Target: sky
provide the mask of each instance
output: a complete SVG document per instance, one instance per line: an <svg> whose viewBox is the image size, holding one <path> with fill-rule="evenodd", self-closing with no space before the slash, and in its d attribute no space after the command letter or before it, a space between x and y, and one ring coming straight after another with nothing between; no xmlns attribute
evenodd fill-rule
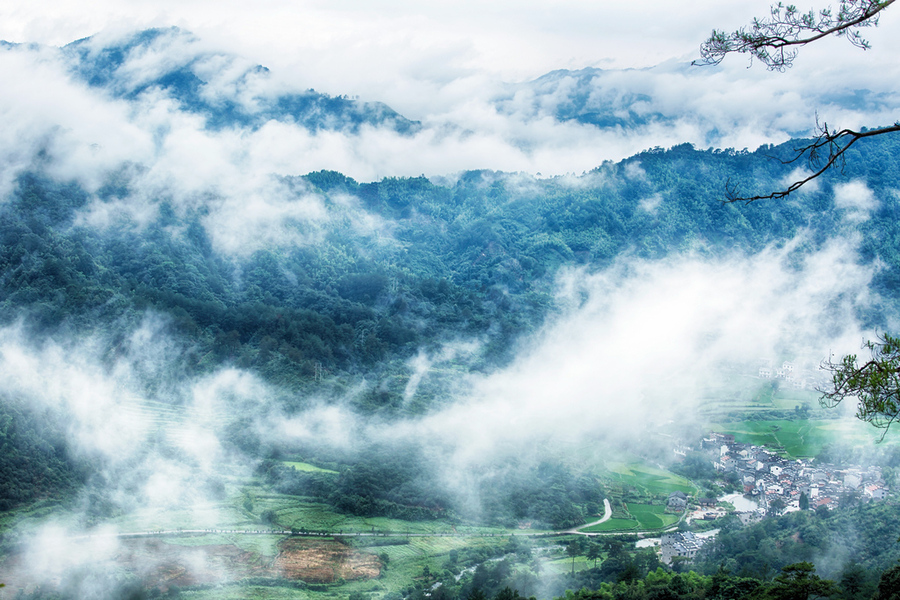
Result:
<svg viewBox="0 0 900 600"><path fill-rule="evenodd" d="M689 142L701 147L755 147L810 132L817 117L846 126L876 126L893 122L900 96L899 36L900 16L888 9L879 28L865 30L873 49L863 53L842 40L825 40L803 51L794 68L784 74L772 73L740 56L730 57L721 68L676 69L697 57L699 45L714 28L735 29L768 12L769 3L755 0L678 3L644 0L629 3L579 0L543 2L282 1L242 2L95 0L87 4L57 0L32 4L15 0L0 7L0 40L61 45L86 36L110 37L150 27L176 26L195 35L203 49L232 54L251 64L264 64L281 88L306 89L386 103L406 117L424 122L425 131L410 141L371 135L349 141L340 139L303 141L296 163L315 168L333 168L367 181L390 175L443 175L465 169L486 168L553 175L586 171L606 160L618 160L647 148ZM558 69L590 68L622 70L609 85L649 94L654 99L650 109L674 119L665 125L618 131L555 121L551 112L497 111L496 97L513 93L518 101L506 106L521 109L534 103L531 90L509 88ZM877 107L861 112L833 99L867 90L879 98Z"/></svg>

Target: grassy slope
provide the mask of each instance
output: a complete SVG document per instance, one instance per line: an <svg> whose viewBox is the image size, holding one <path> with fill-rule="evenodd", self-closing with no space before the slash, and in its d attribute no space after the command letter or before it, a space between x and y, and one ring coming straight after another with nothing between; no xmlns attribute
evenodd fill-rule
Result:
<svg viewBox="0 0 900 600"><path fill-rule="evenodd" d="M635 461L627 463L622 463L610 466L610 476L623 485L641 489L652 495L667 495L674 491L681 491L687 494L694 493L695 488L689 480L665 470L648 464L644 462Z"/></svg>
<svg viewBox="0 0 900 600"><path fill-rule="evenodd" d="M338 474L338 472L333 470L318 467L309 463L293 461L281 461L285 466L296 469L297 471L308 472L313 472L333 474Z"/></svg>

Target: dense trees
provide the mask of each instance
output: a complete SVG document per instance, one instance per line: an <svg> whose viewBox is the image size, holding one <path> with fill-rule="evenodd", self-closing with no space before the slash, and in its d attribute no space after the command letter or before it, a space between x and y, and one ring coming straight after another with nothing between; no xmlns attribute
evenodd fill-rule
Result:
<svg viewBox="0 0 900 600"><path fill-rule="evenodd" d="M900 534L900 525L895 506L889 503L869 503L838 511L794 512L775 518L770 518L750 527L741 527L737 520L725 524L714 542L704 547L694 566L701 573L712 574L722 565L733 573L760 578L765 578L786 565L802 562L814 562L821 577L839 581L861 567L868 575L856 584L864 587L875 584L875 575L891 567L896 563L895 543Z"/></svg>
<svg viewBox="0 0 900 600"><path fill-rule="evenodd" d="M710 575L701 575L692 571L679 573L659 567L638 570L636 575L626 577L624 572L615 577L591 585L579 586L589 575L584 571L575 576L564 576L569 588L554 593L558 600L700 600L812 600L820 598L871 598L872 590L859 588L854 579L845 577L838 581L820 577L810 562L800 562L787 565L767 578L756 578L732 573L722 567ZM441 597L447 600L473 600L477 598L501 598L519 594L513 584L518 576L506 561L502 561L495 567L478 566L475 577L464 577L462 585L446 584L439 586L444 589ZM893 598L897 591L896 582L900 567L883 572L875 600ZM557 588L562 582L547 576L540 591ZM871 577L878 581L878 573L871 573Z"/></svg>
<svg viewBox="0 0 900 600"><path fill-rule="evenodd" d="M55 421L46 415L35 415L25 406L14 398L0 397L0 511L5 511L38 498L63 498L81 483L84 477L84 466L68 455L65 444L63 423Z"/></svg>
<svg viewBox="0 0 900 600"><path fill-rule="evenodd" d="M750 577L733 573L721 567L712 575L701 575L692 571L679 573L659 567L642 570L634 577L619 576L593 585L578 587L579 577L566 576L570 588L556 593L560 600L697 600L705 598L709 600L813 600L819 598L871 598L875 588L859 588L857 578L844 576L839 582L820 577L810 562L788 564L768 578ZM511 584L517 575L505 564L493 573L485 568L477 582L467 580L460 586L448 586L444 597L449 599L470 600L474 598L498 598L499 590L507 590L503 594L515 593ZM881 600L896 597L899 568L895 566L882 574L874 599ZM551 577L544 581L544 591L548 587L555 588L558 583ZM867 575L878 581L878 572ZM485 586L486 594L476 583ZM583 572L579 574L583 580L587 575Z"/></svg>

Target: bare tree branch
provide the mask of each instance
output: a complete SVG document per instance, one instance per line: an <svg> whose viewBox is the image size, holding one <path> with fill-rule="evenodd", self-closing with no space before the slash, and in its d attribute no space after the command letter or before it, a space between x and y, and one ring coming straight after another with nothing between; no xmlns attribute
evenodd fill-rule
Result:
<svg viewBox="0 0 900 600"><path fill-rule="evenodd" d="M724 31L714 30L711 35L701 46L701 58L691 63L695 65L715 65L720 63L728 53L748 53L763 63L771 70L783 71L791 66L800 47L831 35L847 38L853 46L868 50L870 44L860 35L859 28L877 26L880 12L896 0L842 0L835 16L830 7L819 11L818 16L813 10L803 14L793 5L785 5L781 2L771 7L769 19L755 19L750 29L742 28L729 34Z"/></svg>
<svg viewBox="0 0 900 600"><path fill-rule="evenodd" d="M896 0L841 0L837 16L828 8L815 12L800 13L795 6L779 3L771 7L769 19L755 19L750 29L743 28L730 34L714 30L710 38L701 45L701 60L693 61L695 65L718 65L728 53L745 53L762 62L771 70L783 72L792 65L799 48L828 36L846 37L851 44L865 50L870 44L860 36L859 28L877 25L880 13ZM856 417L886 431L900 419L900 338L884 334L864 344L872 355L870 360L859 366L856 355L846 355L838 363L829 359L822 366L832 374L831 389L820 389L822 406L833 408L850 397L857 401ZM797 155L786 163L791 163L805 156L813 172L782 190L763 195L740 196L730 181L725 185L729 202L752 202L758 200L784 198L835 166L843 166L846 152L859 140L879 135L900 132L900 120L891 126L862 131L848 129L830 130L826 124L819 128L819 135L805 146L796 150Z"/></svg>
<svg viewBox="0 0 900 600"><path fill-rule="evenodd" d="M844 162L843 154L858 140L888 133L900 132L900 121L891 126L863 131L856 131L848 129L843 129L836 132L829 131L827 124L820 128L821 133L810 144L796 149L797 155L792 160L782 162L791 163L808 154L808 163L814 172L802 179L794 182L787 188L767 194L750 196L741 196L736 187L729 182L726 186L726 203L741 202L747 204L757 200L772 199L782 199L794 192L810 181L817 178L829 169ZM823 151L828 153L822 157Z"/></svg>

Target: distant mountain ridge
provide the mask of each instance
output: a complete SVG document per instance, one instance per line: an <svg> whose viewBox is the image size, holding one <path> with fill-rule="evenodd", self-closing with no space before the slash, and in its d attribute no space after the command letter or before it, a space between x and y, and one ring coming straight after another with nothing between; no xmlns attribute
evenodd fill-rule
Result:
<svg viewBox="0 0 900 600"><path fill-rule="evenodd" d="M736 82L717 67L693 67L688 63L671 61L643 69L559 69L521 83L500 83L485 94L486 107L501 116L527 124L551 119L560 124L576 124L597 130L645 138L662 136L671 142L688 141L700 147L741 147L732 140L733 132L752 127L771 140L806 136L814 125L813 112L820 109L846 121L861 113L883 116L896 111L897 95L881 90L807 86L800 94L791 88L774 85L756 124L747 121L749 114L722 89ZM154 92L172 99L186 112L202 116L207 129L243 128L256 129L271 121L295 124L311 132L328 131L358 134L362 128L384 129L406 137L430 130L440 136L452 131L464 136L472 133L470 124L451 114L433 114L424 122L408 118L384 102L324 94L311 89L296 92L277 84L266 67L204 46L189 32L174 27L143 30L113 39L97 35L72 42L59 50L73 76L95 89L132 102ZM521 139L515 137L508 142L526 150L536 142L526 135ZM753 82L744 82L745 96L752 96ZM18 45L0 41L0 47L12 48Z"/></svg>
<svg viewBox="0 0 900 600"><path fill-rule="evenodd" d="M271 120L295 123L311 131L334 130L356 132L363 126L384 127L402 134L413 134L421 128L420 123L405 118L383 103L361 101L343 96L330 96L310 89L300 93L256 94L263 89L270 70L262 66L243 66L230 55L202 51L193 47L194 37L175 27L164 29L149 29L131 35L115 43L103 44L92 38L85 38L66 45L62 50L71 64L71 72L91 86L104 89L117 97L133 100L152 90L158 90L176 100L185 111L203 115L208 128L247 127L256 128Z"/></svg>
<svg viewBox="0 0 900 600"><path fill-rule="evenodd" d="M499 111L509 113L520 110L533 117L549 114L559 121L575 121L600 128L621 128L628 129L647 125L654 122L673 122L673 115L666 115L654 107L654 98L646 93L624 90L613 81L617 73L595 68L585 68L578 70L555 70L529 82L507 86L509 91L495 99L495 105ZM528 99L523 102L523 96Z"/></svg>

